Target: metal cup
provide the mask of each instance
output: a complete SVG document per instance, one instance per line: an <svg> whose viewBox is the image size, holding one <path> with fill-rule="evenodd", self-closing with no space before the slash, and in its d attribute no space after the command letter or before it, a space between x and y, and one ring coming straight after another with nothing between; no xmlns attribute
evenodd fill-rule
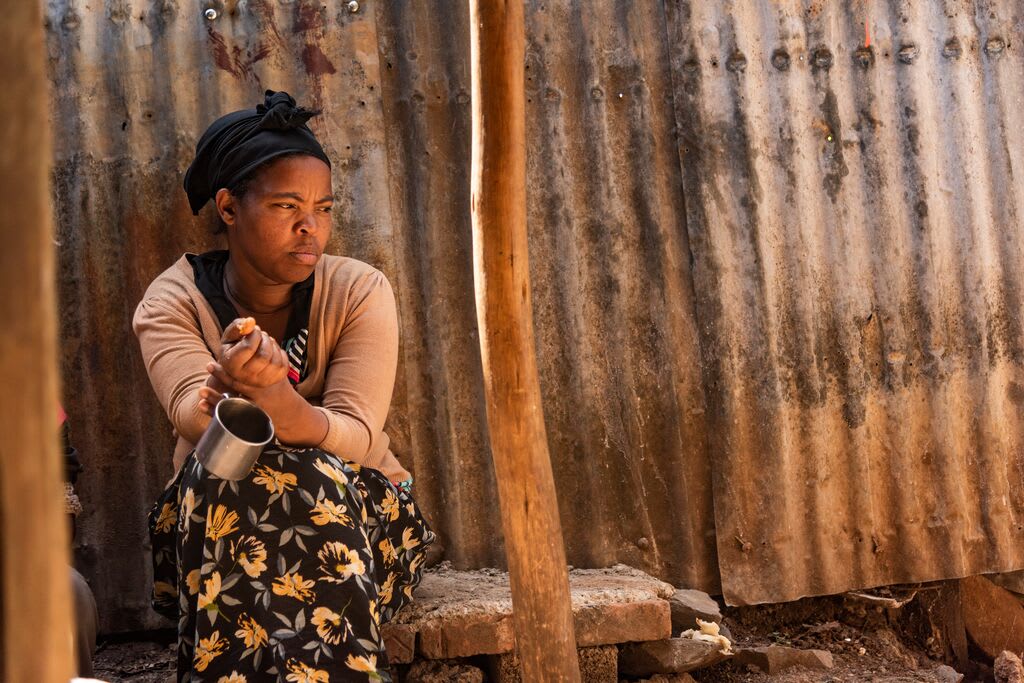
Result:
<svg viewBox="0 0 1024 683"><path fill-rule="evenodd" d="M225 396L215 407L213 418L196 446L197 458L206 470L221 479L240 480L247 476L266 445L274 439L275 433L272 421L264 411L247 399Z"/></svg>

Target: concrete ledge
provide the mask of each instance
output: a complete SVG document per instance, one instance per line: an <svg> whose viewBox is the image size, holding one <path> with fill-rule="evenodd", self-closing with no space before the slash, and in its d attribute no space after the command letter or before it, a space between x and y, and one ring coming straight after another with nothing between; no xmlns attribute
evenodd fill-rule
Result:
<svg viewBox="0 0 1024 683"><path fill-rule="evenodd" d="M452 659L477 655L499 655L512 652L515 646L510 585L507 573L492 569L459 571L443 565L425 573L414 599L384 630L389 657L398 664L412 661L408 652L409 634L413 634L416 655L428 659ZM570 571L570 586L578 647L586 647L665 639L671 637L671 611L667 600L676 592L672 586L635 569L621 564L610 568Z"/></svg>

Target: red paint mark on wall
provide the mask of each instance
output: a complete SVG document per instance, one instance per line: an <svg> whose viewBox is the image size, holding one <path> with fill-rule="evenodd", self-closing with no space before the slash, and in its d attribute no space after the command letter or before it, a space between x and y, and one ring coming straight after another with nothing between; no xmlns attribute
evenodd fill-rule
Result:
<svg viewBox="0 0 1024 683"><path fill-rule="evenodd" d="M322 9L319 2L314 3L300 2L296 2L294 13L294 23L293 32L296 33L320 29L322 29L325 23Z"/></svg>
<svg viewBox="0 0 1024 683"><path fill-rule="evenodd" d="M253 68L255 64L269 56L274 49L268 44L258 43L254 48L244 50L238 46L229 46L222 35L213 30L211 26L207 28L214 64L219 68L238 78L250 78L256 82L260 82Z"/></svg>
<svg viewBox="0 0 1024 683"><path fill-rule="evenodd" d="M314 44L307 44L303 50L302 55L302 59L306 72L312 76L320 76L326 74L335 74L337 70L320 48Z"/></svg>

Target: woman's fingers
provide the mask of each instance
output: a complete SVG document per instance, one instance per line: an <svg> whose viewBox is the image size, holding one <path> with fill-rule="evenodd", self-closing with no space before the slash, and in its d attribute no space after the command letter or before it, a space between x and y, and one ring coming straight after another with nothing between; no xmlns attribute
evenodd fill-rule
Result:
<svg viewBox="0 0 1024 683"><path fill-rule="evenodd" d="M220 362L232 372L239 370L254 356L258 353L264 334L259 328L254 326L251 332L232 345L222 347L222 352Z"/></svg>
<svg viewBox="0 0 1024 683"><path fill-rule="evenodd" d="M222 345L234 344L242 338L250 334L255 329L256 325L255 319L251 317L238 318L226 327L222 336Z"/></svg>
<svg viewBox="0 0 1024 683"><path fill-rule="evenodd" d="M207 370L226 391L230 393L244 394L247 385L236 379L219 363L211 363L207 365Z"/></svg>
<svg viewBox="0 0 1024 683"><path fill-rule="evenodd" d="M259 353L243 367L245 381L255 386L265 387L276 383L287 377L288 369L288 355L269 334L262 342Z"/></svg>

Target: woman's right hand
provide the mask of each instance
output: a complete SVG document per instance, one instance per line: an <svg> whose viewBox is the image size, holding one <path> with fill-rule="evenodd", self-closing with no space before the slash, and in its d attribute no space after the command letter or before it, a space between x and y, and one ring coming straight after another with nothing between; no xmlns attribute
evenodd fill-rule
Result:
<svg viewBox="0 0 1024 683"><path fill-rule="evenodd" d="M221 352L217 362L207 365L207 371L220 382L221 388L243 394L249 389L262 389L286 380L289 366L286 353L272 337L258 327L253 318L239 318L232 322L224 331L221 342Z"/></svg>

